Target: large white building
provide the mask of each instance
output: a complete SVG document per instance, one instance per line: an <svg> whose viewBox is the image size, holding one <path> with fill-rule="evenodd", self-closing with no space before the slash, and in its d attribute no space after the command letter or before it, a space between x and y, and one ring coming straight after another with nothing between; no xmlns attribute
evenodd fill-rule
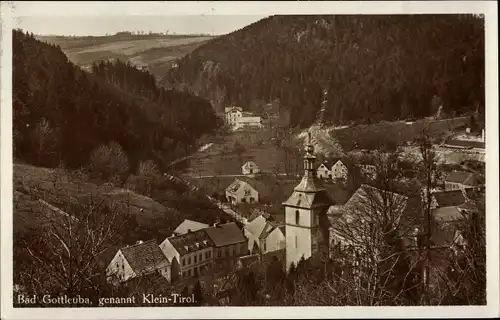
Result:
<svg viewBox="0 0 500 320"><path fill-rule="evenodd" d="M286 270L288 272L292 264L297 265L301 258L306 259L317 253L322 252L329 254L328 250L329 234L329 223L326 214L333 202L327 193L326 189L320 187L316 181L316 175L314 149L310 142L310 135L304 158L304 175L301 181L294 189L293 193L283 204L285 208L285 226L286 248Z"/></svg>
<svg viewBox="0 0 500 320"><path fill-rule="evenodd" d="M260 116L255 116L248 112L243 112L242 108L238 107L225 107L225 120L226 124L235 129L238 129L246 127L262 127L262 121Z"/></svg>

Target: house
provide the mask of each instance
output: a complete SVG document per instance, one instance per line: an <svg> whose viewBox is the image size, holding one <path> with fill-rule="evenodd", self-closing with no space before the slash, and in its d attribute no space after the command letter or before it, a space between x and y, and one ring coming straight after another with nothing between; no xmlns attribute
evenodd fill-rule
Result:
<svg viewBox="0 0 500 320"><path fill-rule="evenodd" d="M432 192L431 201L431 209L454 206L459 206L464 205L467 201L466 193L461 190L447 190L445 191L438 191Z"/></svg>
<svg viewBox="0 0 500 320"><path fill-rule="evenodd" d="M245 175L251 175L260 173L260 170L256 163L252 161L247 161L242 167L242 174Z"/></svg>
<svg viewBox="0 0 500 320"><path fill-rule="evenodd" d="M174 231L175 236L176 235L180 235L185 234L192 231L197 231L209 227L209 225L207 224L191 220L185 219Z"/></svg>
<svg viewBox="0 0 500 320"><path fill-rule="evenodd" d="M348 169L345 162L340 159L336 159L332 162L334 163L331 168L331 178L337 180L347 180L348 174Z"/></svg>
<svg viewBox="0 0 500 320"><path fill-rule="evenodd" d="M324 179L331 179L332 177L332 175L328 162L324 162L320 164L320 165L316 170L316 174L317 178Z"/></svg>
<svg viewBox="0 0 500 320"><path fill-rule="evenodd" d="M246 203L254 203L259 202L259 192L247 182L237 178L226 188L226 197L227 201L233 204Z"/></svg>
<svg viewBox="0 0 500 320"><path fill-rule="evenodd" d="M476 174L470 172L458 171L453 171L446 176L444 180L445 190L464 190L468 188L474 188L480 185Z"/></svg>
<svg viewBox="0 0 500 320"><path fill-rule="evenodd" d="M172 265L172 280L176 280L180 278L187 278L207 274L213 267L213 251L214 245L212 241L205 231L207 229L200 229L202 230L193 231L180 235L174 235L165 239L160 245L160 248L171 263Z"/></svg>
<svg viewBox="0 0 500 320"><path fill-rule="evenodd" d="M239 120L242 116L243 110L242 112L242 108L236 107L232 106L234 107L226 107L225 110L225 119L226 123L230 126L235 126L237 125Z"/></svg>
<svg viewBox="0 0 500 320"><path fill-rule="evenodd" d="M225 266L230 265L233 260L240 256L248 254L247 242L242 232L235 222L231 223L221 224L216 224L212 227L203 230L207 235L213 244L213 253L214 263L218 266Z"/></svg>
<svg viewBox="0 0 500 320"><path fill-rule="evenodd" d="M262 127L262 120L260 116L252 116L248 114L245 114L245 115L237 119L236 128L238 129L247 127L251 127L258 128Z"/></svg>
<svg viewBox="0 0 500 320"><path fill-rule="evenodd" d="M284 249L286 240L285 237L284 227L279 227L273 223L268 221L264 216L260 215L244 226L244 233L248 240L248 249L250 253L266 253L278 250Z"/></svg>
<svg viewBox="0 0 500 320"><path fill-rule="evenodd" d="M445 141L443 145L443 147L453 149L469 150L472 151L484 153L485 151L485 142L483 141L470 140L448 139L450 140Z"/></svg>
<svg viewBox="0 0 500 320"><path fill-rule="evenodd" d="M106 277L109 282L114 283L127 281L131 279L155 273L160 274L169 281L171 281L171 264L165 255L157 244L155 240L152 240L144 242L140 241L134 245L125 247L119 250L111 261L106 270Z"/></svg>

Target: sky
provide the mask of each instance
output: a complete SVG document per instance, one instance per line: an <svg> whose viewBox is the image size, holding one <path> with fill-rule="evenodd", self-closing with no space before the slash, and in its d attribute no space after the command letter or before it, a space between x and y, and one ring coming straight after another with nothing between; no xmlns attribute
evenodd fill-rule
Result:
<svg viewBox="0 0 500 320"><path fill-rule="evenodd" d="M177 15L173 16L137 16L74 16L70 17L56 16L49 17L45 16L20 16L18 20L18 27L26 31L39 35L56 35L97 36L109 34L113 34L120 31L138 31L142 30L146 33L150 31L159 33L169 31L170 34L206 34L217 35L226 34L239 29L266 17L261 15L199 15L181 16Z"/></svg>

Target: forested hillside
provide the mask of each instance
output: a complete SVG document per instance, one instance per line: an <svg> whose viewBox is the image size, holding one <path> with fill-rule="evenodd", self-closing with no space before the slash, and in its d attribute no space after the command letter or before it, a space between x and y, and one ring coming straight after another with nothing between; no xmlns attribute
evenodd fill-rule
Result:
<svg viewBox="0 0 500 320"><path fill-rule="evenodd" d="M375 121L427 116L435 113L438 106L442 104L447 114L460 114L477 108L484 111L484 18L472 15L451 15L331 16L272 16L230 34L211 40L183 58L178 65L165 76L163 84L168 87L188 87L196 93L210 100L221 111L225 105L234 104L249 109L272 101L279 101L279 106L291 112L292 125L308 126L320 116L327 123L339 124L348 123L371 123ZM328 92L324 112L320 112L324 91Z"/></svg>
<svg viewBox="0 0 500 320"><path fill-rule="evenodd" d="M59 47L38 41L33 36L16 29L13 34L13 114L14 156L18 159L37 165L48 167L64 166L70 169L88 165L93 151L111 143L115 150L122 148L129 164L128 168L133 172L141 160L153 160L160 166L171 160L186 155L198 137L215 129L220 123L208 101L188 93L158 88L152 75L120 62L114 64L102 62L93 66L93 74L84 72L70 62Z"/></svg>

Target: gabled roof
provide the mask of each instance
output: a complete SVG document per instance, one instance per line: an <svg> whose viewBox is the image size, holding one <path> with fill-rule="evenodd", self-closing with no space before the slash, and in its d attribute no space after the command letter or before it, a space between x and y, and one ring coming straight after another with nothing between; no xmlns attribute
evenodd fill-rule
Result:
<svg viewBox="0 0 500 320"><path fill-rule="evenodd" d="M262 182L259 178L245 177L239 177L238 180L246 184L258 192L260 198L263 198L269 195L271 191L270 186L263 181Z"/></svg>
<svg viewBox="0 0 500 320"><path fill-rule="evenodd" d="M159 247L155 240L152 240L123 248L121 250L122 253L132 269L137 275L141 274L143 272L163 267L169 265L168 259L167 258Z"/></svg>
<svg viewBox="0 0 500 320"><path fill-rule="evenodd" d="M245 187L250 188L257 191L254 187L247 182L237 178L226 188L226 191L233 194L238 192L241 188Z"/></svg>
<svg viewBox="0 0 500 320"><path fill-rule="evenodd" d="M216 247L220 247L243 242L247 242L242 232L234 222L231 223L221 224L211 228L203 229L212 241Z"/></svg>
<svg viewBox="0 0 500 320"><path fill-rule="evenodd" d="M266 218L261 215L259 215L254 219L244 226L244 229L251 233L254 238L256 238L261 234L265 227L267 222Z"/></svg>
<svg viewBox="0 0 500 320"><path fill-rule="evenodd" d="M207 228L210 226L207 224L191 220L186 219L175 229L174 233L177 234L184 234L189 232L190 231L196 231L202 229Z"/></svg>
<svg viewBox="0 0 500 320"><path fill-rule="evenodd" d="M208 247L213 246L213 242L204 231L208 229L201 229L196 231L195 231L172 237L167 238L177 251L181 255L191 252L197 251Z"/></svg>
<svg viewBox="0 0 500 320"><path fill-rule="evenodd" d="M258 168L258 167L256 163L252 161L248 161L241 167L244 168Z"/></svg>
<svg viewBox="0 0 500 320"><path fill-rule="evenodd" d="M277 227L273 224L269 222L267 222L264 228L259 236L259 239L266 239L269 234L274 231Z"/></svg>
<svg viewBox="0 0 500 320"><path fill-rule="evenodd" d="M451 190L449 191L444 191L434 192L432 195L436 201L438 206L438 207L442 207L457 206L464 204L466 202L466 198L464 196L463 192L460 190Z"/></svg>
<svg viewBox="0 0 500 320"><path fill-rule="evenodd" d="M282 203L284 206L288 206L306 209L309 209L321 207L328 207L333 204L333 200L330 198L325 189L320 189L316 192L305 192L294 190L292 194L286 201Z"/></svg>
<svg viewBox="0 0 500 320"><path fill-rule="evenodd" d="M466 185L474 186L478 185L478 182L474 173L461 171L455 171L450 173L449 173L445 179L446 182L459 183Z"/></svg>
<svg viewBox="0 0 500 320"><path fill-rule="evenodd" d="M401 194L396 193L389 191L385 191L366 184L362 184L356 191L347 202L342 210L345 212L354 212L358 209L364 210L363 206L372 206L376 207L378 205L383 206L383 199L382 195L385 193L388 195L384 198L393 198L392 202L395 207L393 210L405 210L408 203L408 197Z"/></svg>
<svg viewBox="0 0 500 320"><path fill-rule="evenodd" d="M432 213L434 217L434 219L438 222L450 222L459 221L464 218L464 216L461 211L457 206L449 206L447 207L441 207L433 210Z"/></svg>

